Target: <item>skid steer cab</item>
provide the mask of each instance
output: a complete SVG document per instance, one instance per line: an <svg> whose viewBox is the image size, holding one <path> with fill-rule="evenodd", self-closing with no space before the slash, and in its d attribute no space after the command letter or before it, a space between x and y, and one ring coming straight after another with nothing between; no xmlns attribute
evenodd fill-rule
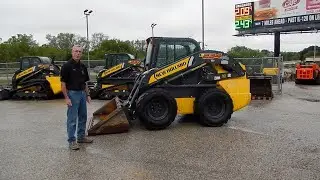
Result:
<svg viewBox="0 0 320 180"><path fill-rule="evenodd" d="M53 60L49 57L35 56L28 56L19 58L20 66L18 70L14 74L12 78L11 86L0 90L0 100L15 99L50 99L62 93L61 89L60 74L60 67L54 64Z"/></svg>
<svg viewBox="0 0 320 180"><path fill-rule="evenodd" d="M128 96L133 86L136 76L144 70L141 66L141 61L135 58L132 54L124 53L114 53L112 54L106 54L105 58L106 62L106 66L98 74L96 78L96 83L94 87L90 88L90 95L92 99L110 100L116 96L122 99L128 98Z"/></svg>
<svg viewBox="0 0 320 180"><path fill-rule="evenodd" d="M221 126L228 122L234 112L246 107L251 102L250 83L246 76L245 66L230 58L224 53L220 51L210 50L201 51L198 41L188 38L155 37L147 39L147 47L146 58L144 64L145 71L137 76L132 90L129 96L125 101L118 98L114 98L94 113L88 128L88 135L108 134L125 132L128 131L133 120L140 120L146 129L151 130L159 130L167 128L174 120L178 114L183 115L193 115L198 122L206 126Z"/></svg>

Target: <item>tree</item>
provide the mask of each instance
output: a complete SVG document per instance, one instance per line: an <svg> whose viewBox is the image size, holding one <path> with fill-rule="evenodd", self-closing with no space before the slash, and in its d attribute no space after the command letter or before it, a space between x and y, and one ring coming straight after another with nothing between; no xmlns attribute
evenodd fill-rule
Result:
<svg viewBox="0 0 320 180"><path fill-rule="evenodd" d="M226 53L230 56L234 58L248 58L259 57L263 57L264 55L264 53L263 53L258 50L251 49L244 46L235 46L237 47L233 47Z"/></svg>
<svg viewBox="0 0 320 180"><path fill-rule="evenodd" d="M48 41L48 45L55 48L64 50L68 49L71 50L72 46L76 44L81 45L85 50L86 48L86 37L82 37L82 36L71 33L60 33L56 36L52 36L51 34L47 34L46 37L46 38Z"/></svg>
<svg viewBox="0 0 320 180"><path fill-rule="evenodd" d="M306 59L308 57L313 57L314 55L314 46L310 46L306 48L301 51L300 51L299 55L299 59L302 60ZM319 49L320 51L320 49L317 45L316 48L316 56L320 55Z"/></svg>
<svg viewBox="0 0 320 180"><path fill-rule="evenodd" d="M52 36L51 34L47 34L46 37L47 41L48 39L48 44L46 44L50 47L55 48L60 52L62 53L62 54L58 56L63 59L60 60L66 60L70 59L71 55L71 48L76 44L80 45L84 48L84 52L85 54L87 49L86 38L72 33L60 33L56 36Z"/></svg>
<svg viewBox="0 0 320 180"><path fill-rule="evenodd" d="M92 36L90 44L91 44L91 49L93 50L99 47L103 41L107 40L110 38L102 33L94 33Z"/></svg>
<svg viewBox="0 0 320 180"><path fill-rule="evenodd" d="M130 43L116 39L112 39L110 40L106 40L102 41L99 47L93 50L92 55L96 59L103 59L106 53L128 53L133 54L136 52L133 46L130 45Z"/></svg>
<svg viewBox="0 0 320 180"><path fill-rule="evenodd" d="M37 53L35 53L38 46L37 42L34 40L32 35L20 34L15 35L17 36L12 36L6 41L2 43L1 48L1 55L8 61L13 61L17 59L22 56L32 56L36 54Z"/></svg>

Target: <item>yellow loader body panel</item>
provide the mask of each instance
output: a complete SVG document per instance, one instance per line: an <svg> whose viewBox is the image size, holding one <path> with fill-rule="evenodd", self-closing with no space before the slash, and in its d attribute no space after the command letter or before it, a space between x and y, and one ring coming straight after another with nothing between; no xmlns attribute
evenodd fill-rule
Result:
<svg viewBox="0 0 320 180"><path fill-rule="evenodd" d="M231 79L219 81L218 83L221 89L225 90L230 96L233 102L233 107L234 105L233 111L237 111L247 106L251 101L250 84L250 80L246 79L246 77L240 77L242 78ZM175 99L177 103L178 114L193 114L194 112L194 104L195 98L175 98Z"/></svg>
<svg viewBox="0 0 320 180"><path fill-rule="evenodd" d="M110 88L111 87L115 85L107 84L102 84L102 89Z"/></svg>
<svg viewBox="0 0 320 180"><path fill-rule="evenodd" d="M61 76L46 76L46 80L50 83L50 86L52 90L54 95L56 95L62 92L60 77Z"/></svg>
<svg viewBox="0 0 320 180"><path fill-rule="evenodd" d="M175 99L177 103L177 109L178 109L177 113L180 114L193 114L194 112L194 104L195 98L175 98Z"/></svg>
<svg viewBox="0 0 320 180"><path fill-rule="evenodd" d="M242 77L235 78L218 81L217 83L221 89L225 90L230 96L233 101L233 107L234 105L233 111L237 111L250 104L251 100L250 85L250 81L246 76L242 76ZM223 73L228 72L219 65L216 65L215 68L217 69L218 73ZM245 70L245 66L241 64L240 64L243 69Z"/></svg>
<svg viewBox="0 0 320 180"><path fill-rule="evenodd" d="M224 80L218 82L218 83L220 86L222 88L229 94L233 102L233 107L234 105L233 111L237 111L247 106L251 101L250 84L250 80L246 79L246 77L240 77L240 78Z"/></svg>

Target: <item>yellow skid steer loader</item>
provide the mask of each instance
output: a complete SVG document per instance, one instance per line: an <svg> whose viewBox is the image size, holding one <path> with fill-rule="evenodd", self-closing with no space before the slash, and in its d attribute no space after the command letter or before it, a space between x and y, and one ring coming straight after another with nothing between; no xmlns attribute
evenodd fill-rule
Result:
<svg viewBox="0 0 320 180"><path fill-rule="evenodd" d="M19 58L20 68L15 72L12 78L12 82L11 87L1 88L0 91L0 100L17 99L52 99L56 97L62 96L61 84L60 79L60 67L54 64L53 60L49 57L35 56L27 56Z"/></svg>
<svg viewBox="0 0 320 180"><path fill-rule="evenodd" d="M90 89L90 95L92 99L96 99L109 100L116 96L122 99L126 99L130 92L134 83L135 77L143 71L140 60L136 59L133 55L126 53L113 53L106 55L106 64L105 68L98 73L97 77L97 81L94 87Z"/></svg>
<svg viewBox="0 0 320 180"><path fill-rule="evenodd" d="M145 61L145 71L137 76L132 90L127 100L122 100L116 97L97 110L88 124L88 136L96 135L128 132L132 121L138 118L148 130L157 130L164 129L169 126L174 120L177 114L186 115L195 115L200 123L206 126L221 126L227 123L233 113L247 106L251 102L250 85L250 81L246 76L245 66L228 57L224 52L212 50L201 50L197 41L189 38L155 37L147 39L147 53Z"/></svg>

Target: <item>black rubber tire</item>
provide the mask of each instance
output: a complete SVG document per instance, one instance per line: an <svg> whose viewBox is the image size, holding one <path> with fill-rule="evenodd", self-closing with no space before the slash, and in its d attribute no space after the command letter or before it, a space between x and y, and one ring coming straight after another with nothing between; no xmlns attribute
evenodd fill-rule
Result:
<svg viewBox="0 0 320 180"><path fill-rule="evenodd" d="M316 76L315 83L316 85L320 85L320 74L318 72L317 74L317 78Z"/></svg>
<svg viewBox="0 0 320 180"><path fill-rule="evenodd" d="M147 130L161 130L167 128L174 121L177 114L177 104L175 99L171 96L169 92L163 89L159 88L154 88L156 89L151 89L147 91L140 96L137 101L137 115L140 120ZM156 111L154 106L159 106L157 107L158 111L160 108L160 112Z"/></svg>
<svg viewBox="0 0 320 180"><path fill-rule="evenodd" d="M0 100L8 100L10 98L10 94L9 90L3 89L1 90L0 91Z"/></svg>
<svg viewBox="0 0 320 180"><path fill-rule="evenodd" d="M230 119L233 112L233 103L231 97L225 92L219 89L210 89L206 91L205 91L196 102L195 108L196 106L196 112L199 116L199 121L201 125L212 127L219 127L228 122L229 118ZM213 108L219 108L219 106L221 106L218 114L214 114L212 113L214 109L210 109Z"/></svg>

